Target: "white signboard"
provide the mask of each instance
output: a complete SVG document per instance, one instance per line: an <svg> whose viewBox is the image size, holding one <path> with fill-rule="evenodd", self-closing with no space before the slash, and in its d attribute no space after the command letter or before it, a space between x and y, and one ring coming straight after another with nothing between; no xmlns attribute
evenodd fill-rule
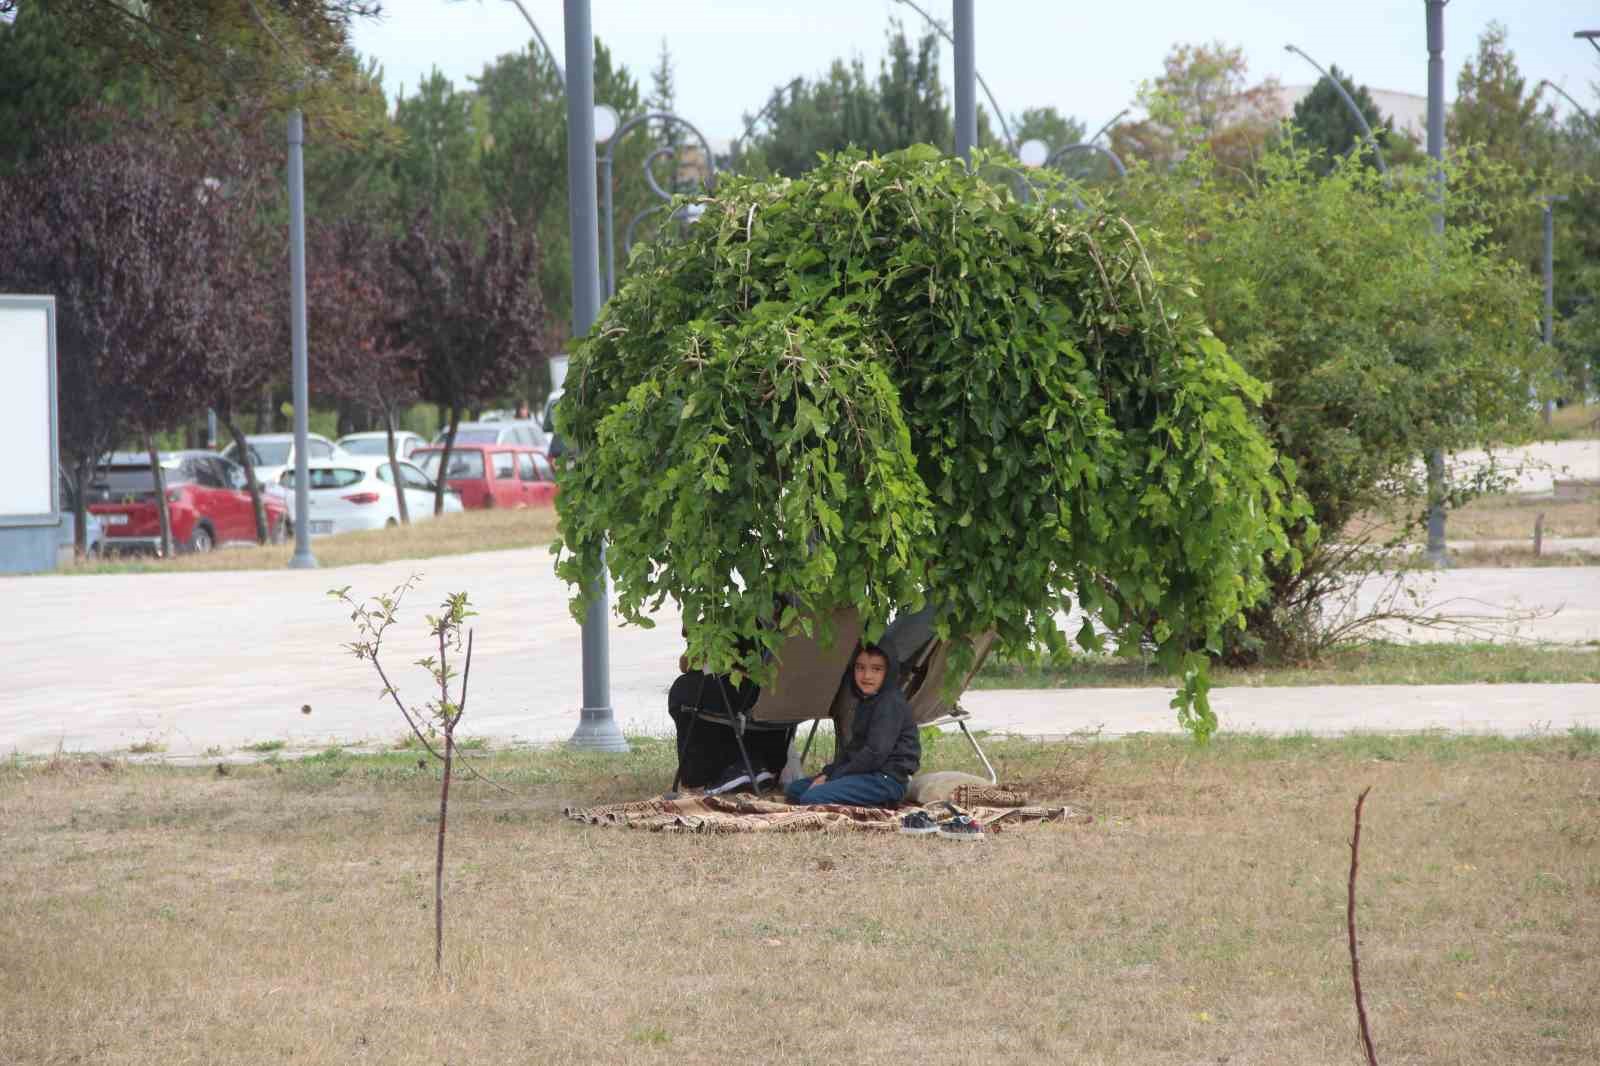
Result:
<svg viewBox="0 0 1600 1066"><path fill-rule="evenodd" d="M57 487L56 456L54 333L54 300L50 297L0 296L0 431L0 524L29 524L28 519L55 520Z"/></svg>

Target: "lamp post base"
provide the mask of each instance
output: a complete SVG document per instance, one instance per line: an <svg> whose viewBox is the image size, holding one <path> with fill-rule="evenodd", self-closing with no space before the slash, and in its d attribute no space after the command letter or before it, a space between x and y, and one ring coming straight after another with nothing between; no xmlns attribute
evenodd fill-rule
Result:
<svg viewBox="0 0 1600 1066"><path fill-rule="evenodd" d="M631 749L616 722L611 707L597 708L583 708L580 713L581 719L577 730L567 743L571 746L579 749L619 753L626 753Z"/></svg>
<svg viewBox="0 0 1600 1066"><path fill-rule="evenodd" d="M298 552L293 555L287 564L289 569L315 569L319 565L314 555L308 550L304 552Z"/></svg>

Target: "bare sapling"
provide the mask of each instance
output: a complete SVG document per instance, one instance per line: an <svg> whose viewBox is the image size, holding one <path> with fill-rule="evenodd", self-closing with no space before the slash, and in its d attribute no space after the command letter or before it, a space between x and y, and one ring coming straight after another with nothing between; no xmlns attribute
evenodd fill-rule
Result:
<svg viewBox="0 0 1600 1066"><path fill-rule="evenodd" d="M1362 808L1370 790L1369 786L1359 794L1356 804L1354 818L1354 830L1350 845L1351 855L1347 897L1347 928L1354 996L1361 1042L1368 1066L1379 1066L1370 1034L1361 985L1355 913L1356 909L1356 884L1358 865Z"/></svg>
<svg viewBox="0 0 1600 1066"><path fill-rule="evenodd" d="M428 671L439 692L419 709L407 707L381 664L380 654L386 630L395 623L403 596L414 588L420 577L414 574L388 594L379 594L363 604L349 595L349 585L328 594L349 607L360 639L344 645L357 659L371 662L384 686L379 697L390 697L425 750L442 765L435 870L435 973L442 972L443 914L443 884L449 796L455 752L454 733L465 711L472 654L472 630L466 630L463 667L460 672L459 698L452 699L451 688L458 675L449 658L463 653L463 623L473 615L466 592L447 594L439 614L426 616L430 635L437 643L437 652L414 663ZM442 737L442 751L434 743Z"/></svg>

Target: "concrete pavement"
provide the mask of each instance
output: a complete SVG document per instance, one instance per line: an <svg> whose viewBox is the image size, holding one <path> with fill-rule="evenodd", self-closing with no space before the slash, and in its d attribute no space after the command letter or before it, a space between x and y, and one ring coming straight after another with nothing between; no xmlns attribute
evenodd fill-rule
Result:
<svg viewBox="0 0 1600 1066"><path fill-rule="evenodd" d="M409 700L426 700L427 677L411 662L429 653L423 617L451 591L468 590L476 610L476 647L464 734L511 742L564 740L573 733L580 703L580 631L567 612L567 590L551 574L551 558L542 548L313 571L0 578L0 597L9 619L0 648L12 676L0 692L0 752L111 751L149 743L177 758L281 739L294 748L390 740L405 732L397 710L380 699L377 675L340 646L355 637L347 612L325 594L338 585L364 596L390 590L414 571L424 575L386 646L385 667ZM1336 732L1351 730L1488 729L1511 733L1600 725L1600 685L1500 685L1496 686L1218 689L1212 696L1225 730ZM1600 567L1446 571L1425 580L1425 598L1483 615L1481 630L1516 639L1600 643ZM963 700L983 726L1039 736L1097 728L1111 734L1176 728L1166 689L972 691ZM654 630L614 628L611 633L612 704L627 731L667 733L664 693L675 675L680 644L677 612L663 609ZM1517 620L1516 608L1543 615Z"/></svg>

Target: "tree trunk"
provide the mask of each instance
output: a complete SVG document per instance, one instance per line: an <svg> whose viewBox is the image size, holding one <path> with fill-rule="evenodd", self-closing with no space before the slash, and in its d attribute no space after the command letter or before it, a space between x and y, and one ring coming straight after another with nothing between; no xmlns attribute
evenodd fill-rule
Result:
<svg viewBox="0 0 1600 1066"><path fill-rule="evenodd" d="M445 728L445 745L441 788L435 875L435 920L436 948L435 955L436 973L442 971L443 905L443 879L449 788L452 773L453 751L453 722Z"/></svg>
<svg viewBox="0 0 1600 1066"><path fill-rule="evenodd" d="M235 441L246 478L252 506L258 544L267 544L270 538L261 489L255 474L248 443L232 414L231 407L219 407L218 416L224 426Z"/></svg>
<svg viewBox="0 0 1600 1066"><path fill-rule="evenodd" d="M402 525L409 525L410 520L406 492L397 454L396 435L396 416L393 405L385 403L384 408L384 420L387 437L387 449L397 500L400 521Z"/></svg>
<svg viewBox="0 0 1600 1066"><path fill-rule="evenodd" d="M257 400L255 433L262 434L273 432L272 389L270 385L262 385Z"/></svg>
<svg viewBox="0 0 1600 1066"><path fill-rule="evenodd" d="M453 404L449 406L449 421L439 468L439 475L435 481L434 516L442 514L442 503L446 485L446 476L453 445L461 418L461 409Z"/></svg>
<svg viewBox="0 0 1600 1066"><path fill-rule="evenodd" d="M146 448L152 466L160 528L160 539L159 550L162 558L170 558L174 552L173 536L164 475L153 434L146 432L145 437Z"/></svg>
<svg viewBox="0 0 1600 1066"><path fill-rule="evenodd" d="M74 558L82 560L88 555L87 529L87 492L92 472L91 460L80 458L73 466L74 496Z"/></svg>

